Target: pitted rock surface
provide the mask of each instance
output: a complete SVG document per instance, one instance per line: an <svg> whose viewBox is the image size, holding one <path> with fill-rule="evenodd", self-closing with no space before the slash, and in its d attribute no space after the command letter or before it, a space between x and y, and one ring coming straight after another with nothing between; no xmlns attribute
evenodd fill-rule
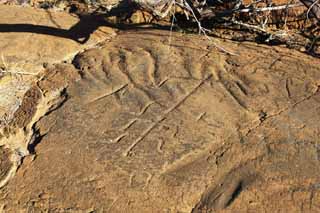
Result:
<svg viewBox="0 0 320 213"><path fill-rule="evenodd" d="M8 149L0 148L0 180L2 180L8 173L11 167L11 163L9 158L10 156L10 151Z"/></svg>

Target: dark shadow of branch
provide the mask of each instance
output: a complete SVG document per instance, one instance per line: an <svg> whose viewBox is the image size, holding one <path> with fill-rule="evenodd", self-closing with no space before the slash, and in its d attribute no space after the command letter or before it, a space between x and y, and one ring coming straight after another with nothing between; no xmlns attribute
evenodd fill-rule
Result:
<svg viewBox="0 0 320 213"><path fill-rule="evenodd" d="M170 27L158 25L153 24L153 25L146 26L146 24L114 24L110 23L105 20L106 15L100 15L90 14L86 15L79 16L79 22L74 25L68 29L63 29L52 27L39 25L27 24L0 24L0 32L14 32L42 34L47 35L70 39L77 42L82 44L86 43L89 39L91 34L95 32L99 27L104 26L110 27L123 30L128 30L139 29L139 25L144 27L140 29L145 29L150 28L154 29L169 30Z"/></svg>
<svg viewBox="0 0 320 213"><path fill-rule="evenodd" d="M31 33L48 35L65 38L73 40L79 43L85 43L89 39L91 34L101 26L107 25L101 16L97 16L87 15L80 18L79 22L74 25L69 29L61 29L53 27L37 25L29 24L0 24L0 32L27 32Z"/></svg>

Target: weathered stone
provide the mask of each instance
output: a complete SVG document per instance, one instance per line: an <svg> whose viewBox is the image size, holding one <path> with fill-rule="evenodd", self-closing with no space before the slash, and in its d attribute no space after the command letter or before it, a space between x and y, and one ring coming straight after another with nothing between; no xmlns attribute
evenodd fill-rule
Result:
<svg viewBox="0 0 320 213"><path fill-rule="evenodd" d="M320 211L318 203L320 193L319 182L320 178L319 143L320 62L299 52L249 43L210 41L200 36L184 35L159 31L139 31L123 32L99 48L94 48L77 55L72 62L83 78L72 77L65 66L57 67L51 76L49 71L39 84L41 90L49 92L64 84L67 99L60 107L38 120L33 127L42 138L35 148L36 158L32 161L24 162L13 179L0 192L0 200L6 212L28 211L115 212L268 212ZM236 54L231 56L216 50L215 45L219 45Z"/></svg>
<svg viewBox="0 0 320 213"><path fill-rule="evenodd" d="M0 147L0 180L4 179L7 175L10 170L11 166L12 166L10 160L10 150L6 149L2 147Z"/></svg>
<svg viewBox="0 0 320 213"><path fill-rule="evenodd" d="M73 28L79 21L79 19L63 12L48 11L25 7L0 5L0 105L0 127L7 121L21 103L24 93L29 89L31 84L40 76L42 71L50 64L59 63L70 60L79 52L87 48L92 47L98 43L109 38L114 35L114 31L106 27L102 27L96 30L85 44L81 44L72 38L74 32L68 30ZM81 35L81 26L77 32ZM83 26L84 32L87 26Z"/></svg>

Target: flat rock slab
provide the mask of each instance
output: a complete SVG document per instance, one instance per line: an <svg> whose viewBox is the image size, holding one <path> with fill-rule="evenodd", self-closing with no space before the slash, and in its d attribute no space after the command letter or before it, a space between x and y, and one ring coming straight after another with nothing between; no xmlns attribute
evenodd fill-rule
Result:
<svg viewBox="0 0 320 213"><path fill-rule="evenodd" d="M64 12L37 9L26 7L0 5L0 38L1 58L8 66L16 64L25 69L26 72L37 73L44 63L59 63L65 60L69 60L81 50L92 46L101 41L108 39L114 30L103 26L90 36L90 40L84 45L76 41L77 36L82 36L77 34L81 34L81 26L78 25L80 20L76 17ZM71 31L75 26L79 26L78 31ZM86 30L84 25L82 31Z"/></svg>
<svg viewBox="0 0 320 213"><path fill-rule="evenodd" d="M0 106L0 128L5 121L14 113L14 109L21 104L22 98L25 92L29 89L32 82L41 77L41 73L45 67L55 63L71 60L78 52L91 47L102 41L106 40L115 35L114 30L106 27L99 27L90 35L90 39L84 44L79 43L75 38L80 37L78 41L82 41L83 33L90 24L86 23L88 26L81 25L78 18L63 12L49 11L25 7L0 5Z"/></svg>
<svg viewBox="0 0 320 213"><path fill-rule="evenodd" d="M247 43L215 42L237 55L230 56L216 50L215 44L200 36L182 35L173 33L171 39L166 31L139 31L123 32L109 42L105 42L102 46L80 53L72 62L74 71L65 72L66 67L61 66L54 70L56 74L49 75L36 83L41 91L53 90L66 73L82 76L80 81L69 81L64 94L67 100L37 122L34 127L41 139L33 146L36 155L34 159L26 158L15 177L0 192L0 202L5 212L27 211L82 212L261 212L266 210L271 212L320 211L320 176L318 172L320 168L319 144L320 62L298 52Z"/></svg>

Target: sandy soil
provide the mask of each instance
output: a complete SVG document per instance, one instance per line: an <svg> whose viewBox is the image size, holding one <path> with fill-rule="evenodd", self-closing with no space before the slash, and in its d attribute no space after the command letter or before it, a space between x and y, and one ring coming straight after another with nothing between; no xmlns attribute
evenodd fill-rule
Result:
<svg viewBox="0 0 320 213"><path fill-rule="evenodd" d="M140 28L128 30L108 31L110 36L105 40L92 40L92 46L79 45L72 39L31 33L32 37L75 45L78 52L69 60L62 59L71 53L61 51L65 46L55 48L62 53L54 60L41 68L35 67L37 74L28 78L28 87L23 94L10 100L21 100L15 109L4 107L4 111L10 114L0 126L0 181L5 180L9 172L10 177L4 186L0 188L0 212L188 212L192 213L213 212L320 212L320 149L319 144L320 128L320 60L302 53L282 47L261 45L248 42L234 42L215 39L211 41L202 36L169 32L162 30ZM21 74L11 72L12 79L18 79ZM43 51L34 48L32 58ZM234 55L227 54L216 47L223 47ZM0 36L19 36L13 33ZM25 55L20 51L16 50L18 55Z"/></svg>

